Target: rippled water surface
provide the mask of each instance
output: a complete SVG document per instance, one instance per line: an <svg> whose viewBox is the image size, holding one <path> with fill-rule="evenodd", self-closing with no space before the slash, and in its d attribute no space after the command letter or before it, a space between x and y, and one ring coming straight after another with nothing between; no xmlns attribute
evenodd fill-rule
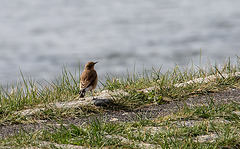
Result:
<svg viewBox="0 0 240 149"><path fill-rule="evenodd" d="M16 82L20 75L19 68L25 74L34 78L39 81L43 79L49 80L59 75L62 66L66 64L71 71L77 69L79 63L83 66L85 62L92 60L99 62L96 68L101 78L108 73L121 74L128 70L132 71L134 66L137 71L141 72L143 68L149 69L163 67L163 71L174 66L175 63L181 66L186 66L191 58L195 65L198 65L201 57L201 61L204 65L209 61L213 63L221 63L230 57L233 63L237 61L236 55L240 56L240 1L236 0L225 0L213 1L203 0L199 1L183 0L118 0L120 1L108 0L12 0L1 0L0 11L0 81L1 84Z"/></svg>

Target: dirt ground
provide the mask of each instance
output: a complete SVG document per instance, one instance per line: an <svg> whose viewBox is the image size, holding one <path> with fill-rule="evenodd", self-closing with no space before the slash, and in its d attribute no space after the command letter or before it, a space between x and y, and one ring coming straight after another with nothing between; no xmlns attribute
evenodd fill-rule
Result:
<svg viewBox="0 0 240 149"><path fill-rule="evenodd" d="M240 88L236 88L238 89L230 89L225 91L192 97L184 100L177 101L173 101L165 104L159 105L150 105L136 109L136 110L129 111L125 111L106 110L106 112L92 116L85 117L71 118L62 120L63 125L64 124L69 124L80 125L88 122L95 118L99 118L107 122L112 121L132 121L139 118L148 119L155 118L161 116L165 116L177 111L183 107L185 104L189 107L201 105L207 105L212 98L215 103L225 103L227 104L228 102L235 101L240 102ZM59 122L54 121L50 120L45 120L47 121L39 121L38 123L32 124L24 124L4 125L0 125L0 138L3 137L3 138L7 136L12 135L19 132L20 130L31 131L35 131L40 129L49 128L49 125L55 126L59 126Z"/></svg>

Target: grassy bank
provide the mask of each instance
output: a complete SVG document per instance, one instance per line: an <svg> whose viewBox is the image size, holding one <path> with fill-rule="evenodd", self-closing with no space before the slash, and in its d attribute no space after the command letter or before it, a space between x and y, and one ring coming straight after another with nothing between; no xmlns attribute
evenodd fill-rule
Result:
<svg viewBox="0 0 240 149"><path fill-rule="evenodd" d="M239 86L239 78L232 75L233 74L240 71L240 65L239 60L237 65L232 66L229 59L229 61L220 66L208 64L207 66L203 67L198 67L193 65L182 70L177 66L173 68L165 73L161 73L161 69L157 70L153 69L150 73L144 72L142 74L138 73L131 74L126 77L122 78L118 78L117 76L111 76L107 77L106 81L103 85L105 89L113 91L120 90L127 92L127 94L122 94L120 93L114 96L115 102L120 106L130 108L137 108L143 106L147 104L162 104L174 100L180 100L185 99L191 96L208 94L209 93L216 92L224 90L228 88L235 88ZM180 86L176 84L183 84L189 80L193 80L197 78L205 78L212 75L220 76L213 80L202 81ZM224 76L229 75L229 78Z"/></svg>
<svg viewBox="0 0 240 149"><path fill-rule="evenodd" d="M165 73L161 73L161 70L152 69L152 71L148 72L129 74L123 78L111 75L107 76L105 81L101 82L103 87L98 91L105 90L109 90L114 92L119 90L124 91L113 95L115 105L115 109L132 109L151 104L162 104L174 100L184 99L194 95L200 95L212 92L217 92L229 88L234 88L239 86L238 78L232 75L240 70L240 65L239 63L233 66L228 62L219 67L210 64L204 67L188 67L181 71L178 66L177 66ZM44 85L34 81L34 80L26 78L22 75L22 81L18 82L16 86L12 86L6 89L2 88L0 90L0 123L22 123L21 121L27 121L29 120L14 113L17 111L38 107L43 107L47 104L57 102L65 102L74 100L78 100L80 69L72 73L67 68L63 68L62 74L57 78L50 82L45 81ZM54 107L50 107L56 111L49 110L47 115L53 115L61 117L61 113L64 113L63 117L74 116L72 113L79 109L58 109ZM221 76L212 81L206 82L197 82L184 86L177 87L176 84L183 83L198 78L204 78L210 75L217 75ZM79 107L82 109L82 113L76 113L77 115L82 114L86 114L90 112L97 112L102 111L90 105L89 107ZM224 78L223 74L229 74L231 77ZM151 87L151 89L147 91L142 91L140 90L148 88Z"/></svg>
<svg viewBox="0 0 240 149"><path fill-rule="evenodd" d="M164 73L159 70L152 69L151 72L136 73L127 75L122 78L112 75L108 75L105 80L101 82L102 86L96 94L104 90L109 90L117 93L112 95L114 104L110 107L98 107L91 105L65 108L51 107L46 108L33 115L27 116L16 114L16 111L38 107L46 107L51 103L78 100L80 69L72 73L67 68L63 68L62 74L53 81L41 84L31 79L26 78L22 74L22 80L15 85L6 89L2 87L0 90L0 121L1 125L35 123L39 120L55 120L60 121L64 119L77 117L79 118L104 112L109 108L117 110L131 110L151 105L163 104L175 100L183 100L193 96L197 96L239 87L239 78L232 74L240 71L240 61L235 65L231 65L230 60L220 66L209 64L203 67L192 66L185 69L181 69L177 66ZM237 147L240 145L239 128L239 114L240 108L239 103L219 104L214 104L209 98L209 104L191 108L186 107L177 113L168 116L151 119L141 119L131 122L105 122L103 118L97 119L80 126L70 125L62 125L58 128L53 127L47 130L34 131L30 133L22 131L18 134L0 140L0 146L18 146L22 147L33 146L44 146L44 144L50 148L61 148L60 144L67 144L79 146L92 147L127 148L158 147L169 148L167 147L188 148L204 148ZM198 78L205 78L212 75L220 76L213 80L196 82L182 85L176 85ZM198 137L210 135L213 139L201 142ZM187 127L186 124L192 122L192 126Z"/></svg>
<svg viewBox="0 0 240 149"><path fill-rule="evenodd" d="M0 146L11 147L28 147L33 146L43 148L76 148L81 147L100 148L104 147L111 148L200 148L240 148L240 129L239 125L240 119L240 107L239 103L221 104L214 104L209 98L209 106L201 106L190 108L186 107L176 113L167 116L154 119L143 119L139 117L136 121L130 122L108 122L104 121L104 118L96 119L91 122L78 126L70 124L70 125L51 126L46 130L27 132L22 131L16 135L0 140Z"/></svg>

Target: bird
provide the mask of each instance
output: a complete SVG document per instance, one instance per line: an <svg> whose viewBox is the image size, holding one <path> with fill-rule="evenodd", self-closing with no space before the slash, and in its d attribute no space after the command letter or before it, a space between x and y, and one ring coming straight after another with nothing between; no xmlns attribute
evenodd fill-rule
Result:
<svg viewBox="0 0 240 149"><path fill-rule="evenodd" d="M96 70L94 68L95 64L99 63L98 62L94 62L90 61L91 62L86 63L84 70L80 77L80 93L79 91L80 98L84 98L85 95L87 91L90 91L92 95L94 101L94 97L92 91L96 88L98 80L98 78Z"/></svg>

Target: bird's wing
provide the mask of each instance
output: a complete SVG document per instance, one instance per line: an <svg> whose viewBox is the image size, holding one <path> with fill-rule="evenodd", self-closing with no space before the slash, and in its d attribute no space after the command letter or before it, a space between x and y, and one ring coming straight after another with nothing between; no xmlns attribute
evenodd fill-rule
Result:
<svg viewBox="0 0 240 149"><path fill-rule="evenodd" d="M81 76L81 80L80 85L81 88L85 88L89 87L89 84L90 86L92 82L95 81L96 77L97 79L97 74L95 70L92 70L88 71L84 71Z"/></svg>

